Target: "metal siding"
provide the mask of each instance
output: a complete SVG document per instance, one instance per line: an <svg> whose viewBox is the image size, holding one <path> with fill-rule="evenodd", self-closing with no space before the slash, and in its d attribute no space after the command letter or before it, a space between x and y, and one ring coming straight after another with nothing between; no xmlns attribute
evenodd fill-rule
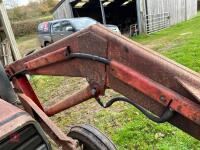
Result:
<svg viewBox="0 0 200 150"><path fill-rule="evenodd" d="M186 20L190 19L196 15L197 13L197 0L147 0L148 14L158 14L166 12L169 12L170 14L170 24L173 25Z"/></svg>
<svg viewBox="0 0 200 150"><path fill-rule="evenodd" d="M150 31L151 30L155 27L155 16L160 16L156 18L156 22L162 22L165 13L169 13L169 25L173 25L190 19L196 15L197 13L197 0L146 0L147 9L143 7L143 12L147 11L147 15L143 14L144 16L142 22L144 22L143 25L146 24L146 29L147 27ZM163 24L161 25L156 25L158 26L158 30L160 30L163 25ZM142 1L145 2L145 0ZM148 18L148 22L147 20Z"/></svg>
<svg viewBox="0 0 200 150"><path fill-rule="evenodd" d="M64 2L54 11L53 15L54 19L59 19L68 18L72 18L73 16L72 9L71 11L70 1L69 0L65 0L65 2Z"/></svg>
<svg viewBox="0 0 200 150"><path fill-rule="evenodd" d="M189 19L196 15L197 13L197 1L194 0L190 1L192 0L187 0L187 5L188 3L187 8L187 10L195 10L193 11L187 11L187 19Z"/></svg>

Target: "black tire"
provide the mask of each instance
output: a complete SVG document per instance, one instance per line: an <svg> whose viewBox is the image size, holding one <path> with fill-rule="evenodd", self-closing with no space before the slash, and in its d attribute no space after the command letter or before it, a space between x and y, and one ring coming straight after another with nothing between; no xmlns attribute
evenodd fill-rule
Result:
<svg viewBox="0 0 200 150"><path fill-rule="evenodd" d="M16 104L17 102L17 97L14 91L7 75L2 64L0 62L0 84L1 82L0 87L0 98L12 104Z"/></svg>
<svg viewBox="0 0 200 150"><path fill-rule="evenodd" d="M116 150L116 148L112 141L97 129L94 127L90 125L75 125L77 126L73 126L68 134L68 136L76 140L78 140L79 144L83 149L84 150Z"/></svg>
<svg viewBox="0 0 200 150"><path fill-rule="evenodd" d="M49 46L51 43L49 42L45 42L45 47Z"/></svg>

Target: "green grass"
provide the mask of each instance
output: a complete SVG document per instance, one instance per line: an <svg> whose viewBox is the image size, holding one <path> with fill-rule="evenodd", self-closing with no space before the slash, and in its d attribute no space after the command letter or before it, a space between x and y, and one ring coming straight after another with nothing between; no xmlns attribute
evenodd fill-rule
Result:
<svg viewBox="0 0 200 150"><path fill-rule="evenodd" d="M18 47L20 51L22 56L31 50L36 49L40 49L40 45L36 34L30 34L32 35L27 35L22 37L18 37L16 40L18 44Z"/></svg>
<svg viewBox="0 0 200 150"><path fill-rule="evenodd" d="M169 150L167 149L174 150L195 150L200 149L200 142L192 137L183 132L175 127L174 127L168 123L162 124L157 124L151 121L139 112L132 106L118 103L111 108L100 112L94 117L94 122L93 124L106 134L109 135L119 150L128 150L137 149L141 150L152 149L158 150L156 149ZM121 109L120 111L116 111L115 109L120 107Z"/></svg>
<svg viewBox="0 0 200 150"><path fill-rule="evenodd" d="M181 64L186 66L198 72L200 72L200 32L200 13L198 13L197 17L193 18L193 19L180 24L179 24L167 29L160 32L154 33L150 35L144 36L139 36L132 39L147 46L148 46L158 52L176 61Z"/></svg>
<svg viewBox="0 0 200 150"><path fill-rule="evenodd" d="M39 100L40 99L45 103L47 101L56 94L56 91L65 79L64 77L57 77L41 76L32 76L30 82L31 80L32 85L36 92L39 96Z"/></svg>
<svg viewBox="0 0 200 150"><path fill-rule="evenodd" d="M100 129L110 137L111 137L114 142L117 146L119 150L145 149L164 150L193 150L200 149L200 142L178 129L167 123L158 125L149 120L133 107L119 102L109 109L101 110L99 106L92 100L66 111L52 118L64 131L68 125L78 123L91 123ZM200 13L198 16L191 20L150 35L146 35L135 37L132 39L145 45L158 52L200 73ZM82 86L82 82L78 83L73 79L66 78L33 76L32 79L32 83L40 98L45 102L60 94L71 93L76 89ZM17 40L21 47L24 49L33 47L33 41L36 41L35 35L32 36L21 38ZM106 100L117 95L118 94L108 91ZM67 90L67 84L70 90Z"/></svg>

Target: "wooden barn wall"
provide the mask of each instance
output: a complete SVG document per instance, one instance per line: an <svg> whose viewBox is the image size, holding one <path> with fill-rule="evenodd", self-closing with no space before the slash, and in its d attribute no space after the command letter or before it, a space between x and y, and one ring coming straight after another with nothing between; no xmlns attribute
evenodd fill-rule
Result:
<svg viewBox="0 0 200 150"><path fill-rule="evenodd" d="M197 2L198 4L197 0L187 0L187 18L189 19L196 15L197 15L198 6Z"/></svg>
<svg viewBox="0 0 200 150"><path fill-rule="evenodd" d="M183 21L187 20L193 17L197 14L197 0L143 0L146 2L147 8L147 13L150 14L161 14L165 12L168 12L170 16L170 25L176 24Z"/></svg>
<svg viewBox="0 0 200 150"><path fill-rule="evenodd" d="M69 0L64 0L66 1L62 3L53 14L54 19L58 19L71 18L73 17L73 13L72 13L70 4Z"/></svg>

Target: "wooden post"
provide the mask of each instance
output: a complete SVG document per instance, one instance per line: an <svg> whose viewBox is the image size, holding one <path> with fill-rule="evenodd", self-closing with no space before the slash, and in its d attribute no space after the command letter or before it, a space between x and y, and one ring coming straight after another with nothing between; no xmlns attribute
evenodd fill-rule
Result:
<svg viewBox="0 0 200 150"><path fill-rule="evenodd" d="M137 21L139 33L140 35L142 33L142 29L141 16L141 1L140 0L136 0L136 4L137 8L136 6L137 12Z"/></svg>
<svg viewBox="0 0 200 150"><path fill-rule="evenodd" d="M102 16L103 24L106 25L106 21L104 8L101 0L99 0L101 11Z"/></svg>
<svg viewBox="0 0 200 150"><path fill-rule="evenodd" d="M185 0L185 21L189 20L188 19L187 14L188 13L187 8L188 7L187 4L187 0Z"/></svg>
<svg viewBox="0 0 200 150"><path fill-rule="evenodd" d="M11 50L13 57L14 55L14 60L16 60L21 59L21 55L18 48L14 35L9 19L5 8L3 3L2 0L0 0L0 17L3 27L4 31L6 34L7 38L10 42L11 46Z"/></svg>

